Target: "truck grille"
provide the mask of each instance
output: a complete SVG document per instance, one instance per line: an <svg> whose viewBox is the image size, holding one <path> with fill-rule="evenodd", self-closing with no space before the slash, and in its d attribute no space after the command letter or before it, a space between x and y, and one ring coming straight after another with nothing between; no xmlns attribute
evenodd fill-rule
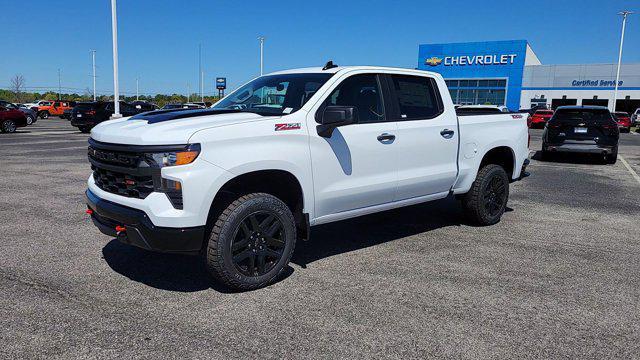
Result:
<svg viewBox="0 0 640 360"><path fill-rule="evenodd" d="M101 189L108 192L123 196L144 199L154 190L153 180L151 176L135 176L123 173L102 169L92 164L93 176L96 185Z"/></svg>

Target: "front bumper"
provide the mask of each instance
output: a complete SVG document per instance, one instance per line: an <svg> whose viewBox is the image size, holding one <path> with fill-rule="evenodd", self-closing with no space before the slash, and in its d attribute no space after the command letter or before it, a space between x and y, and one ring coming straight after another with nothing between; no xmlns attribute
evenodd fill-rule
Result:
<svg viewBox="0 0 640 360"><path fill-rule="evenodd" d="M148 250L159 252L194 254L198 254L203 244L205 233L205 226L201 226L182 228L161 227L155 226L144 211L117 204L100 198L88 189L86 195L87 206L91 211L91 219L101 232L107 235L117 237L121 242ZM125 231L117 231L115 226L124 227Z"/></svg>

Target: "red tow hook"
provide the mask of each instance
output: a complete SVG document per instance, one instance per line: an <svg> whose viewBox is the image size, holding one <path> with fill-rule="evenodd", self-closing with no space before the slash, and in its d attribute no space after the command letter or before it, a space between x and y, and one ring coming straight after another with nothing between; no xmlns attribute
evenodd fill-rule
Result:
<svg viewBox="0 0 640 360"><path fill-rule="evenodd" d="M118 234L126 232L126 227L124 226L117 225L115 228L115 229Z"/></svg>
<svg viewBox="0 0 640 360"><path fill-rule="evenodd" d="M85 212L87 213L85 214L91 215L95 212L91 209L87 209Z"/></svg>

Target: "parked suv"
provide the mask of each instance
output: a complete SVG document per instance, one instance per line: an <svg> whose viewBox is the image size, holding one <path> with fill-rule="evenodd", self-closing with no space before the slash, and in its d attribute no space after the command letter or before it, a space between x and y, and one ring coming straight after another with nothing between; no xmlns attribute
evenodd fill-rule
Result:
<svg viewBox="0 0 640 360"><path fill-rule="evenodd" d="M77 104L73 101L54 101L48 105L38 106L38 116L43 119L47 119L50 116L55 116L62 117L65 110L71 109Z"/></svg>
<svg viewBox="0 0 640 360"><path fill-rule="evenodd" d="M458 117L442 75L433 72L377 67L338 67L329 62L325 67L282 71L259 77L244 85L209 109L153 111L127 118L103 122L92 129L87 156L92 169L86 194L89 215L100 231L125 243L155 251L204 255L210 274L229 287L244 290L259 288L274 280L288 264L297 240L309 239L311 226L452 196L459 198L470 221L481 226L498 223L506 208L510 182L522 179L528 160L528 131L523 114L501 113Z"/></svg>
<svg viewBox="0 0 640 360"><path fill-rule="evenodd" d="M606 162L613 164L617 159L619 134L618 125L610 112L606 107L592 106L563 106L557 108L552 118L548 121L543 132L542 157L548 159L553 153L562 152L585 153L602 155Z"/></svg>
<svg viewBox="0 0 640 360"><path fill-rule="evenodd" d="M71 113L71 125L78 128L81 132L88 133L96 125L106 120L109 120L114 113L114 102L86 102L84 103L78 103L73 109ZM138 103L134 105L121 101L120 104L120 112L123 117L129 117L144 112L156 109L156 105L145 103Z"/></svg>

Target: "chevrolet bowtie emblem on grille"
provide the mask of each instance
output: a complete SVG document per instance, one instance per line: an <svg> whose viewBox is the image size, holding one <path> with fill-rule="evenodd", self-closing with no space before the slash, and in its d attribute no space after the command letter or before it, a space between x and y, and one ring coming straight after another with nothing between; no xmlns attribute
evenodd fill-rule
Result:
<svg viewBox="0 0 640 360"><path fill-rule="evenodd" d="M425 64L427 64L431 66L436 66L442 63L442 58L439 58L434 56L434 57L429 58L425 60Z"/></svg>
<svg viewBox="0 0 640 360"><path fill-rule="evenodd" d="M579 126L585 126L585 123L581 123L579 124L577 125Z"/></svg>

